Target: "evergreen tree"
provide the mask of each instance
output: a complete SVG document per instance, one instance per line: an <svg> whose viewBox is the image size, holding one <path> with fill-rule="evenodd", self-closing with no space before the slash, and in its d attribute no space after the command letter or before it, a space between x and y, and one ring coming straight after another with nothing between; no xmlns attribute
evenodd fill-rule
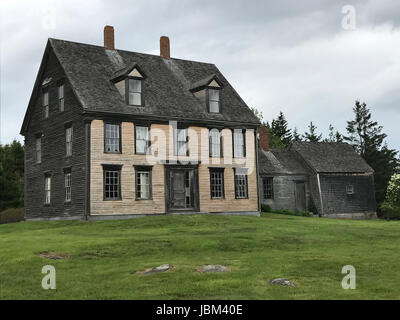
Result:
<svg viewBox="0 0 400 320"><path fill-rule="evenodd" d="M372 115L366 104L356 101L353 110L355 117L353 120L347 122L347 128L348 136L344 137L344 139L354 146L355 150L359 153L374 170L374 175L376 198L378 206L383 202L386 192L389 180L395 172L398 165L397 150L389 149L384 141L387 136L383 131L382 133L383 127L379 126L377 122L372 120Z"/></svg>
<svg viewBox="0 0 400 320"><path fill-rule="evenodd" d="M24 148L19 142L14 140L11 144L0 145L0 188L1 192L0 197L0 211L10 207L19 207L23 206L24 168Z"/></svg>
<svg viewBox="0 0 400 320"><path fill-rule="evenodd" d="M329 133L328 138L326 138L325 137L324 142L343 142L343 138L341 134L336 129L336 133L334 127L331 123L329 126Z"/></svg>
<svg viewBox="0 0 400 320"><path fill-rule="evenodd" d="M298 132L298 130L296 126L293 131L293 141L302 141L302 137L301 136Z"/></svg>
<svg viewBox="0 0 400 320"><path fill-rule="evenodd" d="M322 137L322 134L317 135L317 128L313 123L311 120L309 127L308 125L309 131L310 132L305 132L303 136L304 140L310 142L317 142L321 141Z"/></svg>
<svg viewBox="0 0 400 320"><path fill-rule="evenodd" d="M288 128L288 123L282 111L280 111L279 116L275 119L272 120L271 127L271 131L275 136L279 137L284 145L286 146L291 142L292 138L291 130L292 129Z"/></svg>

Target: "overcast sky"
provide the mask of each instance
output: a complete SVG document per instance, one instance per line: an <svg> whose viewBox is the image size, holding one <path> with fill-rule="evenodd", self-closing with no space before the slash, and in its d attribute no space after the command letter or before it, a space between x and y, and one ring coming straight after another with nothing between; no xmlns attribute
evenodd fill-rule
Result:
<svg viewBox="0 0 400 320"><path fill-rule="evenodd" d="M0 0L0 55L1 143L7 143L16 138L22 141L19 132L45 46L48 37L99 45L103 45L103 27L107 24L115 26L116 48L154 54L159 54L159 36L168 35L171 41L171 56L178 58L215 63L248 105L262 110L265 120L271 121L282 109L291 125L303 133L311 119L326 136L329 124L345 133L346 120L353 119L352 108L356 99L366 102L377 120L389 136L387 140L390 147L400 150L400 91L400 0L342 1L325 0L279 1L266 0L252 1L214 1L149 1L102 1L98 0L38 1ZM355 22L351 10L342 8L350 4L355 10Z"/></svg>

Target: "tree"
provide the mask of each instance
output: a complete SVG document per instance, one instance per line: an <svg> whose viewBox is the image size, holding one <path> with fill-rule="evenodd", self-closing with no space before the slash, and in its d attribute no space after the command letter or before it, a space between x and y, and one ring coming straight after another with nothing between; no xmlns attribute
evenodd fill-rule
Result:
<svg viewBox="0 0 400 320"><path fill-rule="evenodd" d="M343 142L343 138L341 134L336 129L336 133L334 127L331 123L329 126L329 133L328 138L326 138L325 137L324 142Z"/></svg>
<svg viewBox="0 0 400 320"><path fill-rule="evenodd" d="M272 134L281 139L282 143L286 146L292 141L292 137L291 130L292 129L288 128L288 123L282 111L280 111L279 116L275 119L272 120L271 126L271 130Z"/></svg>
<svg viewBox="0 0 400 320"><path fill-rule="evenodd" d="M302 137L301 136L298 132L298 130L296 126L293 131L293 141L302 141Z"/></svg>
<svg viewBox="0 0 400 320"><path fill-rule="evenodd" d="M14 140L11 144L0 145L0 188L1 192L0 199L0 211L12 207L19 207L23 206L24 172L24 148L18 141Z"/></svg>
<svg viewBox="0 0 400 320"><path fill-rule="evenodd" d="M317 127L314 125L312 121L311 120L309 127L308 125L309 131L310 132L305 132L303 136L304 140L310 142L317 142L321 141L322 137L322 133L318 135L316 131L317 131Z"/></svg>
<svg viewBox="0 0 400 320"><path fill-rule="evenodd" d="M380 206L384 200L389 180L394 173L399 163L397 157L397 150L389 149L384 141L387 136L383 131L382 133L383 127L379 126L377 122L372 120L372 115L365 102L363 103L356 101L353 110L355 116L353 120L347 122L347 129L348 135L343 138L351 144L352 144L355 149L366 161L374 170L376 199L378 206Z"/></svg>

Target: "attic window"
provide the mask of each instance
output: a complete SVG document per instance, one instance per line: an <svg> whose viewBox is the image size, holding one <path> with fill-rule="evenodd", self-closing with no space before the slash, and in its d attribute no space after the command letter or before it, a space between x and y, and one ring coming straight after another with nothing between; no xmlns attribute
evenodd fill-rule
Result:
<svg viewBox="0 0 400 320"><path fill-rule="evenodd" d="M346 191L347 195L353 195L354 193L354 186L352 185L347 185L346 187Z"/></svg>
<svg viewBox="0 0 400 320"><path fill-rule="evenodd" d="M207 97L208 109L210 113L219 113L220 111L220 94L219 89L209 88L207 90Z"/></svg>
<svg viewBox="0 0 400 320"><path fill-rule="evenodd" d="M141 106L142 104L142 81L141 79L133 78L129 78L127 82L128 85L127 90L127 96L128 104L130 105Z"/></svg>

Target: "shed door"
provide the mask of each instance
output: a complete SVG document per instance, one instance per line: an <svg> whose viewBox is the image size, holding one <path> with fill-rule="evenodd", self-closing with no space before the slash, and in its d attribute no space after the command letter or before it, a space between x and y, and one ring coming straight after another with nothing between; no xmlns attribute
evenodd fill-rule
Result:
<svg viewBox="0 0 400 320"><path fill-rule="evenodd" d="M296 182L295 188L296 206L296 211L305 211L306 209L306 200L305 183L303 182Z"/></svg>

